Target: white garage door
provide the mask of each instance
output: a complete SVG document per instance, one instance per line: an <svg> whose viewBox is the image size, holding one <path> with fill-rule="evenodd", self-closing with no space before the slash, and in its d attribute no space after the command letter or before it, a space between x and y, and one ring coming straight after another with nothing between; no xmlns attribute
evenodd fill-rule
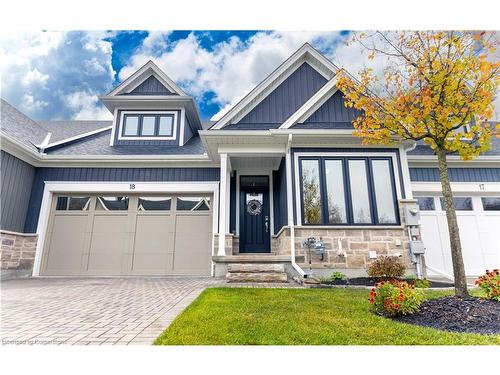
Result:
<svg viewBox="0 0 500 375"><path fill-rule="evenodd" d="M462 194L455 197L455 205L459 227L462 246L462 251L466 274L470 276L476 276L484 273L486 269L500 268L500 197L485 197ZM447 223L442 197L434 196L421 196L416 198L419 202L421 213L422 236L426 249L425 258L429 275L437 275L441 273L449 275L453 274Z"/></svg>
<svg viewBox="0 0 500 375"><path fill-rule="evenodd" d="M210 196L198 196L171 194L163 196L137 195L124 196L83 194L78 196L72 195L63 195L55 196L52 204L41 271L42 275L211 275L212 224L212 208Z"/></svg>

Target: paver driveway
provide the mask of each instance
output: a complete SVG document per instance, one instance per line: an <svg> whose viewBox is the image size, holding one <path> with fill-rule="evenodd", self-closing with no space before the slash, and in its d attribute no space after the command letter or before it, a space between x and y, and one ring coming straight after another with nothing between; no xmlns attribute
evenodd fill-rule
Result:
<svg viewBox="0 0 500 375"><path fill-rule="evenodd" d="M150 344L184 308L188 306L204 289L210 286L220 284L222 280L211 278L173 277L171 278L40 278L3 281L1 285L1 336L3 344Z"/></svg>

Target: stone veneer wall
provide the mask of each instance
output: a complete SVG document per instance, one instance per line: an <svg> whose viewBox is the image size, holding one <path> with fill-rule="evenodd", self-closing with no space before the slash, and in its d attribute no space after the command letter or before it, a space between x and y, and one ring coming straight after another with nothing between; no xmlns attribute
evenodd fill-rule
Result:
<svg viewBox="0 0 500 375"><path fill-rule="evenodd" d="M400 252L403 261L408 269L413 269L409 248L409 240L407 230L405 226L403 210L405 204L415 204L416 200L399 200L399 207L401 222L401 226L387 226L379 227L375 226L355 227L323 228L319 226L303 226L295 228L295 238L296 260L301 267L309 267L307 250L302 247L302 241L310 236L321 237L325 244L326 250L323 258L312 251L312 269L356 269L365 270L374 259L370 259L369 252L374 250L377 255L393 255ZM290 229L286 226L278 235L272 238L272 252L281 255L290 254Z"/></svg>
<svg viewBox="0 0 500 375"><path fill-rule="evenodd" d="M25 234L14 232L0 230L0 240L1 244L0 255L0 268L3 270L31 270L33 267L37 243L38 238L36 234Z"/></svg>

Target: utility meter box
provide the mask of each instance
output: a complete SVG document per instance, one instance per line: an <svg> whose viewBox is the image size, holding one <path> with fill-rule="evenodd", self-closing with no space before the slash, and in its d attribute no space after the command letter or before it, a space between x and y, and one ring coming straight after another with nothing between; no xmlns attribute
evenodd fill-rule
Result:
<svg viewBox="0 0 500 375"><path fill-rule="evenodd" d="M423 241L411 241L410 244L410 250L412 254L423 254L425 253L425 249Z"/></svg>
<svg viewBox="0 0 500 375"><path fill-rule="evenodd" d="M420 212L419 208L417 204L408 204L404 206L404 213L405 217L406 225L410 226L419 225L420 217Z"/></svg>

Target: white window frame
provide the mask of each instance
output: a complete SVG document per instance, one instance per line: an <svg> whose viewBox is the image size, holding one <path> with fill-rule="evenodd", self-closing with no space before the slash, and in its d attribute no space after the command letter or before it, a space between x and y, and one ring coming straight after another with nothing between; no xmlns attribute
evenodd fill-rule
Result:
<svg viewBox="0 0 500 375"><path fill-rule="evenodd" d="M122 111L120 114L118 132L118 140L177 140L178 116L178 111L156 111ZM169 115L173 116L173 127L172 136L123 136L123 130L125 115Z"/></svg>
<svg viewBox="0 0 500 375"><path fill-rule="evenodd" d="M302 157L378 157L390 157L392 161L393 173L395 181L394 181L396 189L396 198L398 202L402 197L402 192L400 183L401 179L398 166L398 160L396 151L392 152L327 152L305 152L294 152L294 170L295 186L296 218L297 226L302 226L302 205L299 168L300 168L299 158ZM337 225L326 225L322 224L317 227L326 228L340 228L344 227L357 228L370 227L379 228L388 227L397 228L402 225L377 225L373 224L359 225L351 225L347 224ZM306 228L310 228L309 224ZM313 224L312 227L316 227Z"/></svg>

